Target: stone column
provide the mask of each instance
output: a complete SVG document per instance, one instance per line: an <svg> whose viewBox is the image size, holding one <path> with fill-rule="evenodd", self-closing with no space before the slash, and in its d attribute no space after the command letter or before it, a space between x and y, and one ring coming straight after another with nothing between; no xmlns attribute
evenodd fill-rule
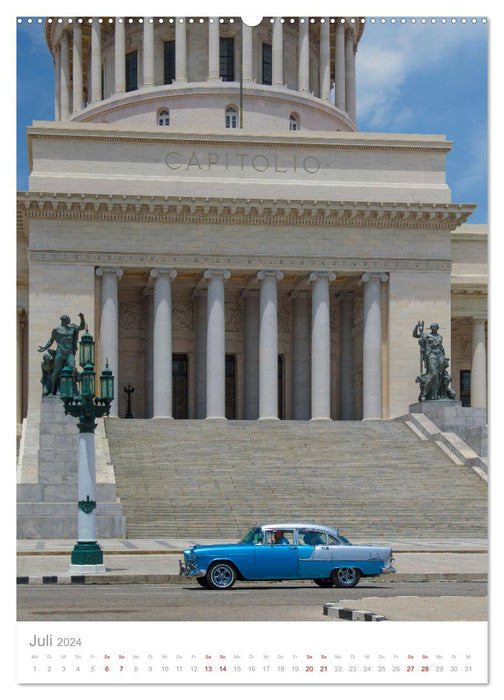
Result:
<svg viewBox="0 0 504 700"><path fill-rule="evenodd" d="M158 268L151 270L150 274L154 281L153 332L153 418L172 418L172 309L171 280L177 276L176 271L170 268Z"/></svg>
<svg viewBox="0 0 504 700"><path fill-rule="evenodd" d="M329 282L336 278L335 274L330 272L312 272L309 278L313 285L312 292L312 337L311 347L312 351L311 362L311 419L330 419L330 366L331 360Z"/></svg>
<svg viewBox="0 0 504 700"><path fill-rule="evenodd" d="M298 91L309 91L309 17L298 18Z"/></svg>
<svg viewBox="0 0 504 700"><path fill-rule="evenodd" d="M175 36L175 65L176 81L187 82L187 58L186 54L187 50L186 43L186 25L185 18L180 17L176 17Z"/></svg>
<svg viewBox="0 0 504 700"><path fill-rule="evenodd" d="M243 82L249 82L253 80L252 55L252 39L253 35L252 31L252 27L244 23L243 22L242 28L243 50Z"/></svg>
<svg viewBox="0 0 504 700"><path fill-rule="evenodd" d="M145 418L152 418L154 414L153 407L153 347L154 325L154 316L153 305L154 291L152 287L143 289L143 293L145 301L146 319L145 342Z"/></svg>
<svg viewBox="0 0 504 700"><path fill-rule="evenodd" d="M61 121L61 44L58 44L55 48L54 57L54 61L55 67L54 71L55 77L55 121Z"/></svg>
<svg viewBox="0 0 504 700"><path fill-rule="evenodd" d="M244 345L244 380L245 402L245 420L257 420L259 416L259 326L260 306L259 291L248 290L244 294L244 310L245 322Z"/></svg>
<svg viewBox="0 0 504 700"><path fill-rule="evenodd" d="M72 110L74 114L82 110L83 104L83 81L82 58L82 25L78 22L77 18L74 18L73 29L73 101Z"/></svg>
<svg viewBox="0 0 504 700"><path fill-rule="evenodd" d="M341 381L340 385L341 397L341 420L354 420L355 416L354 373L353 323L353 312L354 294L351 292L344 292L341 297Z"/></svg>
<svg viewBox="0 0 504 700"><path fill-rule="evenodd" d="M207 376L206 371L207 356L206 352L207 344L207 289L199 289L194 292L195 314L195 410L197 419L202 419L206 417L206 380Z"/></svg>
<svg viewBox="0 0 504 700"><path fill-rule="evenodd" d="M257 276L261 282L260 299L259 355L259 419L278 419L278 321L277 298L277 281L283 280L283 273L279 271L265 270L259 272Z"/></svg>
<svg viewBox="0 0 504 700"><path fill-rule="evenodd" d="M207 269L203 275L208 281L207 304L207 404L206 419L219 418L225 419L225 306L224 283L230 276L230 272L223 270Z"/></svg>
<svg viewBox="0 0 504 700"><path fill-rule="evenodd" d="M126 89L126 79L125 72L126 68L125 61L125 28L124 17L117 17L115 21L114 57L115 73L115 93L124 93Z"/></svg>
<svg viewBox="0 0 504 700"><path fill-rule="evenodd" d="M293 345L292 349L293 357L293 411L292 415L294 420L309 420L311 416L310 375L310 300L308 292L297 292L293 298Z"/></svg>
<svg viewBox="0 0 504 700"><path fill-rule="evenodd" d="M341 21L342 18L337 18L335 42L335 106L344 112L346 108L345 89L345 26Z"/></svg>
<svg viewBox="0 0 504 700"><path fill-rule="evenodd" d="M17 309L17 322L16 326L17 330L17 342L16 346L17 352L17 364L16 368L17 372L17 378L16 387L17 391L16 414L17 423L21 425L23 418L23 407L24 403L23 394L24 379L23 375L23 371L25 367L24 358L26 316L23 309Z"/></svg>
<svg viewBox="0 0 504 700"><path fill-rule="evenodd" d="M154 25L152 17L143 17L143 87L154 86Z"/></svg>
<svg viewBox="0 0 504 700"><path fill-rule="evenodd" d="M389 279L387 274L370 272L363 275L361 280L364 285L363 314L363 419L382 419L382 330L381 307L381 282L385 282Z"/></svg>
<svg viewBox="0 0 504 700"><path fill-rule="evenodd" d="M102 100L102 71L101 48L101 26L98 20L98 17L92 17L91 34L91 102L97 102Z"/></svg>
<svg viewBox="0 0 504 700"><path fill-rule="evenodd" d="M70 115L70 97L69 93L70 81L70 72L69 37L67 33L61 35L61 120L68 120Z"/></svg>
<svg viewBox="0 0 504 700"><path fill-rule="evenodd" d="M352 120L355 122L356 118L356 87L355 83L356 79L355 70L354 33L352 28L349 28L346 33L345 40L345 93L346 111Z"/></svg>
<svg viewBox="0 0 504 700"><path fill-rule="evenodd" d="M208 35L209 46L208 63L208 80L219 80L220 76L220 30L219 17L211 17L208 21L208 26L209 30Z"/></svg>
<svg viewBox="0 0 504 700"><path fill-rule="evenodd" d="M471 407L482 408L486 408L487 402L487 394L486 385L487 381L486 372L486 354L485 331L485 318L472 318L472 354L471 377Z"/></svg>
<svg viewBox="0 0 504 700"><path fill-rule="evenodd" d="M323 100L330 100L330 20L328 16L324 18L321 18L320 29L320 98Z"/></svg>
<svg viewBox="0 0 504 700"><path fill-rule="evenodd" d="M275 17L272 29L272 85L284 85L283 70L283 27L280 17Z"/></svg>
<svg viewBox="0 0 504 700"><path fill-rule="evenodd" d="M114 392L115 400L111 403L110 415L117 417L119 400L118 387L119 365L118 340L118 281L123 275L122 269L115 267L99 267L96 271L97 276L102 277L101 288L100 344L100 362L103 367L107 360L114 374Z"/></svg>

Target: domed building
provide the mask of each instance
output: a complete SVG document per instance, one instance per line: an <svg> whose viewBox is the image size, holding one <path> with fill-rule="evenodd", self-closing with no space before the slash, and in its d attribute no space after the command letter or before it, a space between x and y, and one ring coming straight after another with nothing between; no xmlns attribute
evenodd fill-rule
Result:
<svg viewBox="0 0 504 700"><path fill-rule="evenodd" d="M361 133L356 112L356 57L365 22L361 17L265 18L253 27L236 18L107 18L48 18L44 31L55 69L55 121L33 123L27 130L30 165L29 191L18 193L18 388L18 421L23 423L20 457L20 484L37 484L43 407L38 347L44 343L63 312L75 320L81 311L97 343L97 368L109 362L116 384L112 415L124 419L128 397L122 387L132 385L134 419L225 419L239 421L383 421L405 415L418 396L419 351L411 331L419 319L440 324L455 390L471 407L486 407L486 227L465 224L475 205L452 202L444 165L452 144L442 135Z"/></svg>

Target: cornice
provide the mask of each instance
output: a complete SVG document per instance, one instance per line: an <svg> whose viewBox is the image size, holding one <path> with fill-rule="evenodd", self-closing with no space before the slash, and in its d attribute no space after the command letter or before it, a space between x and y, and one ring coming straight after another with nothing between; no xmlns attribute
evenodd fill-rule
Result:
<svg viewBox="0 0 504 700"><path fill-rule="evenodd" d="M446 272L451 271L451 261L446 259L395 258L367 257L297 256L247 255L234 254L178 253L112 252L102 251L48 250L30 249L28 253L30 262L47 263L59 263L81 265L96 265L119 266L123 268L154 267L167 267L175 269L193 269L210 268L238 270L255 270L260 269L304 272L308 274L314 270L321 272L359 273L368 271L373 272L378 269L390 272L420 270Z"/></svg>
<svg viewBox="0 0 504 700"><path fill-rule="evenodd" d="M350 150L355 151L379 151L435 153L448 154L451 150L453 142L434 136L423 135L415 136L390 134L350 132L333 132L328 137L328 132L293 132L286 135L282 133L260 134L255 133L223 134L200 132L167 131L163 129L120 128L115 124L99 124L92 122L36 122L27 129L28 140L100 142L114 143L164 144L186 146L225 146L229 148L300 149L322 149L332 151ZM158 96L141 93L138 98L144 101L157 100Z"/></svg>
<svg viewBox="0 0 504 700"><path fill-rule="evenodd" d="M107 221L131 221L177 223L271 225L333 227L414 228L451 231L465 222L476 206L471 204L433 203L364 202L358 201L330 201L233 198L176 197L121 195L97 195L18 192L18 208L23 216L32 219L53 219Z"/></svg>

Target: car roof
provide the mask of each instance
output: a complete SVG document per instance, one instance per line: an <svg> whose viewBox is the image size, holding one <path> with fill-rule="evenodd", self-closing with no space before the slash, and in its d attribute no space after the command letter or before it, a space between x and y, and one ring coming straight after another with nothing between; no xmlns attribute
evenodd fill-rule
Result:
<svg viewBox="0 0 504 700"><path fill-rule="evenodd" d="M270 523L261 523L256 526L258 527L268 529L287 530L292 529L309 528L320 529L332 532L338 535L338 529L334 527L321 524L314 523L308 522L274 522Z"/></svg>

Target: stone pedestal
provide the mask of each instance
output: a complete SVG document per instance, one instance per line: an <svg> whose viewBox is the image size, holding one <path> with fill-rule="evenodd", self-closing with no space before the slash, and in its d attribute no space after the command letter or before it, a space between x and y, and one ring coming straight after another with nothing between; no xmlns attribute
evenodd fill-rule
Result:
<svg viewBox="0 0 504 700"><path fill-rule="evenodd" d="M423 413L443 432L454 432L459 436L482 457L486 457L488 453L487 442L486 408L463 407L460 400L440 400L419 402L409 406L409 413Z"/></svg>
<svg viewBox="0 0 504 700"><path fill-rule="evenodd" d="M63 403L58 396L43 397L41 404L38 459L39 466L37 479L30 483L26 482L17 485L17 538L22 539L75 539L78 535L78 468L80 440L76 419L70 416L65 416ZM116 487L112 470L109 480L100 461L107 458L100 454L100 445L97 443L97 462L98 482L96 486L97 509L96 514L97 536L101 538L124 538L126 531L126 523L121 503L117 499Z"/></svg>

